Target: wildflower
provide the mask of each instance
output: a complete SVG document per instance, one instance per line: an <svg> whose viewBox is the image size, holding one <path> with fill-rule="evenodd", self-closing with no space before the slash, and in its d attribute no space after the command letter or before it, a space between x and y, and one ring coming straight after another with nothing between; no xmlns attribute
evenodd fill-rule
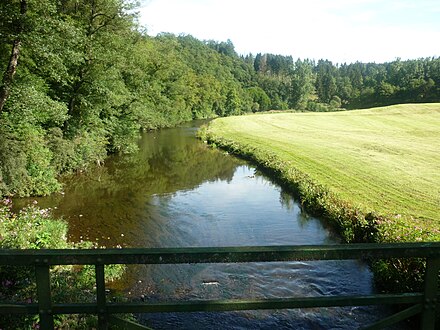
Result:
<svg viewBox="0 0 440 330"><path fill-rule="evenodd" d="M8 287L12 286L13 282L9 280L5 280L3 281L2 282L2 286L6 288L10 288Z"/></svg>

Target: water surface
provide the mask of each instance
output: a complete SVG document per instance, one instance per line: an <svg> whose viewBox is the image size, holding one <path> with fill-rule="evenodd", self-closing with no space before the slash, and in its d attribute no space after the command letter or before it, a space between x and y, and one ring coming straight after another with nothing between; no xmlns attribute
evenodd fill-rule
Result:
<svg viewBox="0 0 440 330"><path fill-rule="evenodd" d="M321 221L306 214L289 194L253 166L222 151L211 149L194 137L197 124L189 124L179 128L146 133L141 140L139 154L111 157L105 165L84 173L74 175L65 180L64 193L37 200L41 206L53 208L55 215L65 218L69 223L69 238L74 241L90 240L107 247L181 247L335 244L340 241ZM367 266L359 261L313 261L299 262L195 265L151 265L131 267L125 278L112 287L123 292L131 300L161 301L166 300L278 298L301 296L372 294L372 275ZM142 322L157 329L353 329L371 322L381 314L377 309L364 307L349 307L274 311L180 314L176 313L141 315Z"/></svg>

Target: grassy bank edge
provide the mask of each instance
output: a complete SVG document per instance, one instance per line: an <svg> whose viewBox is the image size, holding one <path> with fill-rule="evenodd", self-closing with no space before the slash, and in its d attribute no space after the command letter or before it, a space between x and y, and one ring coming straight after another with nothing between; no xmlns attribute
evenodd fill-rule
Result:
<svg viewBox="0 0 440 330"><path fill-rule="evenodd" d="M311 214L321 217L338 232L346 243L362 243L401 242L403 237L408 241L424 241L436 239L427 232L414 232L409 224L402 219L395 217L391 218L375 212L366 212L355 205L346 202L323 185L315 181L307 174L295 168L292 163L280 159L275 153L225 138L210 131L209 124L199 129L197 136L209 145L223 149L234 155L241 157L256 163L271 173L281 184L298 198L302 206ZM373 272L376 285L379 290L391 292L420 291L423 283L425 267L425 262L421 260L398 259L400 260L384 260L371 262L370 265Z"/></svg>
<svg viewBox="0 0 440 330"><path fill-rule="evenodd" d="M365 213L360 209L343 201L324 186L315 181L307 174L297 169L289 162L280 160L275 153L264 151L249 145L241 144L235 141L226 139L209 131L208 125L199 130L198 137L212 146L221 148L232 154L239 156L252 161L262 166L267 170L271 172L277 180L300 200L301 205L310 213L317 216L324 217L338 232L346 242L373 242L377 241L377 223L385 219L379 215L374 213Z"/></svg>

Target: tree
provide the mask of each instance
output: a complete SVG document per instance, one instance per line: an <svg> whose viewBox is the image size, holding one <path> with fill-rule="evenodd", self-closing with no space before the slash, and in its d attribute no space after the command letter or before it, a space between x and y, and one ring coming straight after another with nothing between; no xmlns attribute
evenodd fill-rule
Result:
<svg viewBox="0 0 440 330"><path fill-rule="evenodd" d="M22 0L18 3L12 0L2 2L0 9L1 17L2 17L1 30L6 36L5 41L12 44L9 60L3 75L2 84L0 87L0 115L3 110L5 104L10 94L13 80L17 70L18 61L22 42L22 35L24 28L25 18L27 11L27 0ZM19 4L19 15L16 11Z"/></svg>
<svg viewBox="0 0 440 330"><path fill-rule="evenodd" d="M332 97L332 99L329 104L332 109L339 109L341 107L342 103L340 97L339 97L335 95L335 96Z"/></svg>
<svg viewBox="0 0 440 330"><path fill-rule="evenodd" d="M396 91L396 87L391 84L386 82L382 82L378 87L378 93L383 97L389 97L393 96Z"/></svg>
<svg viewBox="0 0 440 330"><path fill-rule="evenodd" d="M254 68L256 72L262 71L261 70L261 65L262 57L261 53L257 53L257 54L254 61Z"/></svg>
<svg viewBox="0 0 440 330"><path fill-rule="evenodd" d="M253 112L262 111L268 110L270 106L271 102L270 98L267 95L264 91L264 90L259 87L252 87L247 90L249 94L252 99L253 104L252 105L252 110Z"/></svg>
<svg viewBox="0 0 440 330"><path fill-rule="evenodd" d="M353 97L353 88L350 80L349 77L345 76L340 76L338 80L337 81L337 93L341 98L341 102L344 104L348 103Z"/></svg>
<svg viewBox="0 0 440 330"><path fill-rule="evenodd" d="M301 61L299 58L295 63L291 75L291 91L289 101L289 107L297 109L306 109L307 103L312 97L315 93L313 67L312 62L308 60Z"/></svg>
<svg viewBox="0 0 440 330"><path fill-rule="evenodd" d="M225 107L225 111L224 115L228 116L231 115L237 115L241 113L241 103L240 99L236 90L232 86L227 93Z"/></svg>
<svg viewBox="0 0 440 330"><path fill-rule="evenodd" d="M335 94L336 90L336 69L330 61L325 60L319 60L316 69L316 89L319 100L324 103L329 103L331 99Z"/></svg>

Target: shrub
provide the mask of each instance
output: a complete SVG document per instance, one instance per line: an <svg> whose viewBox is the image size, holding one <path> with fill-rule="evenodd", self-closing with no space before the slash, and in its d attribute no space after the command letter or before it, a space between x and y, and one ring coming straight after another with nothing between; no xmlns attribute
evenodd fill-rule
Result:
<svg viewBox="0 0 440 330"><path fill-rule="evenodd" d="M35 204L29 206L15 214L11 212L11 201L7 199L0 202L0 249L53 249L90 248L94 247L91 242L72 243L67 241L67 224L61 220L56 220L51 217L50 210L38 208ZM54 302L70 303L79 301L84 302L91 302L96 298L93 291L95 281L93 268L89 266L53 266L51 270L52 298ZM36 300L36 288L34 276L34 270L30 267L6 266L0 266L0 300L12 302L31 302ZM25 329L38 328L38 316L32 316L0 315L0 328L10 328ZM55 320L57 328L88 329L96 323L95 318L75 315L57 315ZM117 265L106 267L106 281L112 281L121 277L125 267Z"/></svg>
<svg viewBox="0 0 440 330"><path fill-rule="evenodd" d="M2 174L2 181L0 195L8 195L15 194L19 196L38 195L45 195L50 193L59 189L60 185L56 179L56 172L53 166L51 165L52 153L46 145L44 138L44 130L27 122L17 123L11 114L4 114L3 118L0 122L0 170Z"/></svg>

